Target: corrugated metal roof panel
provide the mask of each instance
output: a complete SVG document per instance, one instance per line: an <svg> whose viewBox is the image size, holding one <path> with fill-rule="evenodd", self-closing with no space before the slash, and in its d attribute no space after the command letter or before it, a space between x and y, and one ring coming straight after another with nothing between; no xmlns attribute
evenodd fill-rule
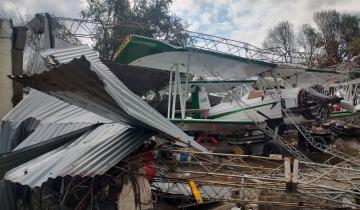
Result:
<svg viewBox="0 0 360 210"><path fill-rule="evenodd" d="M0 153L12 151L19 143L26 139L22 144L24 146L28 146L53 137L83 128L90 125L101 123L109 123L114 121L100 116L87 110L70 104L41 92L34 90L3 118L0 129ZM36 131L39 127L43 130Z"/></svg>
<svg viewBox="0 0 360 210"><path fill-rule="evenodd" d="M14 148L13 152L14 151L45 141L74 131L93 125L93 123L48 123L38 127L35 131L30 134L27 138Z"/></svg>
<svg viewBox="0 0 360 210"><path fill-rule="evenodd" d="M117 122L122 122L134 126L142 127L150 129L160 133L174 140L181 141L182 146L188 145L205 152L207 150L199 144L151 107L128 89L105 65L100 62L96 53L87 46L82 46L65 49L53 49L43 52L42 55L47 61L47 66L53 66L50 71L37 73L31 76L20 76L14 77L15 80L59 98L65 101L96 113L106 118L111 119Z"/></svg>
<svg viewBox="0 0 360 210"><path fill-rule="evenodd" d="M3 118L3 121L7 121L15 123L21 122L25 119L30 118L34 118L43 122L44 123L50 122L51 123L66 123L87 122L92 123L96 122L107 123L113 122L112 121L94 113L79 107L67 103L57 98L44 93L40 92L36 90L32 90L20 103Z"/></svg>
<svg viewBox="0 0 360 210"><path fill-rule="evenodd" d="M153 134L141 129L133 128L115 123L98 126L95 130L88 132L73 142L62 146L35 159L29 161L7 172L4 179L14 182L18 182L32 187L39 186L48 179L67 175L74 176L78 175L83 176L93 176L103 174L113 166L140 146L146 139L150 138Z"/></svg>
<svg viewBox="0 0 360 210"><path fill-rule="evenodd" d="M18 199L24 199L28 193L29 191L28 187L20 185L20 184L11 182L6 180L0 180L0 206L2 210L18 210L19 208L18 203Z"/></svg>
<svg viewBox="0 0 360 210"><path fill-rule="evenodd" d="M73 141L77 139L83 135L87 132L94 130L98 125L92 125L90 126L73 131L48 139L42 141L31 145L26 147L20 148L15 151L8 152L0 154L0 178L2 178L7 171L38 157L59 147Z"/></svg>
<svg viewBox="0 0 360 210"><path fill-rule="evenodd" d="M170 72L164 70L147 68L135 66L119 64L109 63L107 65L112 72L121 80L126 87L136 94L140 95L144 95L146 93L150 90L157 90L162 88L169 84L169 80Z"/></svg>

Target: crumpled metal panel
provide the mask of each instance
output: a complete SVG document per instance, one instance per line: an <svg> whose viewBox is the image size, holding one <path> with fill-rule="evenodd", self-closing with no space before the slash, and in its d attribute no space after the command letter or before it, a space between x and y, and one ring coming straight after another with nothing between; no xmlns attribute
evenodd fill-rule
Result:
<svg viewBox="0 0 360 210"><path fill-rule="evenodd" d="M13 151L12 150L21 143L21 147L25 147L44 140L51 138L92 125L100 123L110 123L113 121L81 108L67 103L56 98L35 90L33 90L12 110L2 119L0 130L0 153ZM39 128L42 130L37 130Z"/></svg>
<svg viewBox="0 0 360 210"><path fill-rule="evenodd" d="M89 176L102 175L113 166L140 146L154 134L143 129L139 129L133 128L115 123L102 125L93 130L86 133L73 142L66 144L39 157L29 161L7 172L4 179L30 186L30 187L41 186L41 184L50 178L55 178L59 176Z"/></svg>
<svg viewBox="0 0 360 210"><path fill-rule="evenodd" d="M13 151L14 151L33 145L53 138L59 136L78 130L88 127L94 124L90 123L48 123L38 127L35 131L31 133L28 137L13 149Z"/></svg>
<svg viewBox="0 0 360 210"><path fill-rule="evenodd" d="M18 202L20 198L23 202L25 199L25 201L29 199L30 191L30 189L17 183L13 183L9 181L5 180L0 180L0 206L2 210L17 210L19 209Z"/></svg>
<svg viewBox="0 0 360 210"><path fill-rule="evenodd" d="M112 72L120 79L123 84L133 92L138 95L143 95L150 90L158 90L168 85L169 83L170 72L168 71L157 69L147 68L135 66L112 63L106 64Z"/></svg>
<svg viewBox="0 0 360 210"><path fill-rule="evenodd" d="M70 104L44 93L40 92L36 90L32 90L22 101L3 118L3 121L7 121L15 123L21 123L25 119L30 118L34 118L43 122L44 123L75 123L79 122L83 123L87 122L92 123L96 122L107 123L114 122L101 116L79 107Z"/></svg>
<svg viewBox="0 0 360 210"><path fill-rule="evenodd" d="M127 88L98 58L97 54L87 46L83 46L65 49L52 49L42 52L41 55L45 58L46 64L49 68L49 71L37 72L33 75L27 77L26 75L13 77L12 79L61 99L68 103L78 106L117 122L122 122L133 126L146 128L160 133L170 139L175 140L182 146L192 146L201 151L206 151L206 149L196 142L168 120L160 114Z"/></svg>
<svg viewBox="0 0 360 210"><path fill-rule="evenodd" d="M32 142L32 145L14 150L14 151L3 153L0 154L0 178L2 178L7 171L38 157L55 149L67 143L72 142L77 139L83 135L87 132L94 130L98 125L90 125L90 126L76 130L48 139L43 140L37 143Z"/></svg>

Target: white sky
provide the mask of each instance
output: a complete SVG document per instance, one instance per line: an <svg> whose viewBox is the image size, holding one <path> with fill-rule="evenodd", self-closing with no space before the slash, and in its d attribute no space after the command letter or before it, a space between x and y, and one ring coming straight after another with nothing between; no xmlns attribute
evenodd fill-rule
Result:
<svg viewBox="0 0 360 210"><path fill-rule="evenodd" d="M300 25L306 23L313 24L312 17L313 12L324 9L335 9L341 12L345 12L360 15L360 0L173 0L173 4L171 8L172 12L179 16L190 24L190 30L224 37L247 42L260 46L268 30L282 20L287 20L294 24L295 30ZM78 17L81 10L87 6L83 0L0 0L0 10L9 13L17 14L16 8L23 14L31 15L38 12L49 12L57 16L70 17Z"/></svg>

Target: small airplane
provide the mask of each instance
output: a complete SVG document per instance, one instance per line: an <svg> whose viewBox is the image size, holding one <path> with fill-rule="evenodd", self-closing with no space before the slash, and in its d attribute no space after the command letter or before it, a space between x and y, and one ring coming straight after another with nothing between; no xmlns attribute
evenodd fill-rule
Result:
<svg viewBox="0 0 360 210"><path fill-rule="evenodd" d="M260 88L242 84L228 91L219 104L215 106L211 107L205 87L199 86L194 86L193 98L198 98L199 110L208 110L205 117L208 119L212 119L231 120L236 119L240 121L249 119L248 114L243 110L255 110L257 115L256 119L262 121L281 118L283 117L282 110L286 109L294 113L301 115L308 120L327 117L330 111L328 105L331 104L341 104L348 112L354 112L354 106L340 97L336 96L327 96L318 92L312 88L294 88L281 86L281 89L276 89L276 83L272 88L262 89ZM264 80L270 80L273 78L265 78Z"/></svg>
<svg viewBox="0 0 360 210"><path fill-rule="evenodd" d="M252 59L208 50L189 47L176 47L158 40L134 35L130 35L120 46L113 57L116 63L162 70L170 72L169 85L158 92L168 95L168 111L167 116L170 121L189 133L204 132L208 134L233 135L243 131L256 129L256 123L265 123L274 128L280 125L289 123L283 112L291 112L293 116L299 117L304 120L322 119L330 115L330 104L340 104L350 114L355 112L354 106L350 103L337 96L331 96L321 93L310 85L346 80L346 74L321 70L295 67L288 65L281 65L265 61ZM221 103L212 106L210 105L209 94L222 97ZM186 109L186 102L191 98L192 108ZM180 110L176 110L178 99L180 103Z"/></svg>
<svg viewBox="0 0 360 210"><path fill-rule="evenodd" d="M175 118L177 110L172 110L172 117L168 116L175 122L185 122L191 118L185 118L185 112L206 111L203 119L209 120L214 118L218 121L236 121L241 123L252 122L243 110L255 110L259 121L282 118L282 110L287 109L302 116L306 119L322 118L329 115L328 104L340 103L349 112L354 112L354 107L349 103L336 96L327 96L308 86L312 84L317 84L321 82L336 81L344 79L344 75L333 72L309 69L293 68L289 66L281 67L277 64L201 49L186 47L176 47L161 41L134 35L130 35L122 42L113 59L117 63L170 71L176 77L172 82L172 87L165 88L161 93L167 93L170 88L170 95L180 95L181 111L181 121ZM220 104L211 107L206 88L214 89L212 93L225 93ZM201 78L206 77L211 79L204 81L189 81L187 76L186 81L181 82L179 72L195 75ZM193 102L192 109L185 110L185 102L191 90ZM293 87L290 82L300 84L308 87Z"/></svg>

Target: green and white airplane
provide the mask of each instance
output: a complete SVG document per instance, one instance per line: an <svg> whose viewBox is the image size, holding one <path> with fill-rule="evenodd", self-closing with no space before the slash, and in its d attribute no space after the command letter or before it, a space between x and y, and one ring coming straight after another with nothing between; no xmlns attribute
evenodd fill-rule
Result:
<svg viewBox="0 0 360 210"><path fill-rule="evenodd" d="M168 102L168 118L186 131L201 131L229 133L254 125L255 121L260 122L276 122L280 119L284 119L283 110L289 110L297 116L307 119L322 117L329 114L328 110L329 104L341 103L348 114L355 112L354 107L349 103L336 96L331 97L322 94L309 86L311 85L344 80L347 75L332 72L302 68L294 68L290 66L281 66L273 63L257 60L201 49L189 47L178 47L153 39L134 35L130 35L123 42L115 53L114 59L116 63L170 71L169 85L161 91L170 95ZM207 93L223 97L220 103L211 107ZM192 100L192 109L186 109L186 101L190 96ZM180 110L175 110L177 95L180 99Z"/></svg>

